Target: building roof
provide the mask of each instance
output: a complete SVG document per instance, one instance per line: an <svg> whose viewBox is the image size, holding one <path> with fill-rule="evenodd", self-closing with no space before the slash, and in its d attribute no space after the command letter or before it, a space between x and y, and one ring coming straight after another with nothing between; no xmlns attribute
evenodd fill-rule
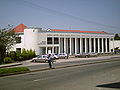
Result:
<svg viewBox="0 0 120 90"><path fill-rule="evenodd" d="M102 33L103 34L108 32L100 31L102 32L96 31L86 31L74 30L68 30L56 29L50 29L51 31L64 32L71 32L84 33Z"/></svg>
<svg viewBox="0 0 120 90"><path fill-rule="evenodd" d="M21 25L16 26L13 30L18 33L24 32L24 29L27 28L29 28L23 24L19 24Z"/></svg>
<svg viewBox="0 0 120 90"><path fill-rule="evenodd" d="M98 34L102 33L100 34L106 34L108 32L100 31L102 32L96 31L88 31L74 30L69 30L55 29L50 29L50 31L61 32L65 32L78 33L100 33ZM19 33L23 33L25 28L29 28L23 24L19 24L21 25L16 26L14 29L15 32Z"/></svg>

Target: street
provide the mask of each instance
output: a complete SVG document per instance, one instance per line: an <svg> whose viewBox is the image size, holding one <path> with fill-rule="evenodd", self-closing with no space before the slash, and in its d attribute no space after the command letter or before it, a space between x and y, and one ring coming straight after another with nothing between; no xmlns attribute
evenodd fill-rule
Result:
<svg viewBox="0 0 120 90"><path fill-rule="evenodd" d="M88 65L80 66L65 68L53 69L44 71L36 72L29 73L16 75L3 77L0 77L0 90L113 90L120 89L120 77L119 79L120 73L120 61L114 61L116 62L111 62L92 64ZM116 58L119 60L120 60L120 58Z"/></svg>

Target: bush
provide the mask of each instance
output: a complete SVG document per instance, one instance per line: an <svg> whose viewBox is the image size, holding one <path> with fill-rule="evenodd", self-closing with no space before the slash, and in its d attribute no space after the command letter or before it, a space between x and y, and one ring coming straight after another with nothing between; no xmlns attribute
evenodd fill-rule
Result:
<svg viewBox="0 0 120 90"><path fill-rule="evenodd" d="M23 49L21 55L23 59L23 60L27 60L32 58L36 56L35 53L35 51L32 51L32 49L29 50Z"/></svg>
<svg viewBox="0 0 120 90"><path fill-rule="evenodd" d="M16 61L20 61L27 60L31 59L36 56L35 51L34 52L31 48L30 50L22 49L22 52L16 52L18 51L14 52L16 51L11 51L6 53L6 56L11 58L12 60ZM10 63L12 63L7 60L4 61ZM1 61L2 61L2 60L1 59ZM10 61L11 61L11 60L10 59Z"/></svg>
<svg viewBox="0 0 120 90"><path fill-rule="evenodd" d="M9 51L11 52L7 53L7 57L10 57L11 59L16 61L17 59L16 52L14 51Z"/></svg>
<svg viewBox="0 0 120 90"><path fill-rule="evenodd" d="M3 61L5 62L3 63L10 63L15 62L9 57L5 57Z"/></svg>

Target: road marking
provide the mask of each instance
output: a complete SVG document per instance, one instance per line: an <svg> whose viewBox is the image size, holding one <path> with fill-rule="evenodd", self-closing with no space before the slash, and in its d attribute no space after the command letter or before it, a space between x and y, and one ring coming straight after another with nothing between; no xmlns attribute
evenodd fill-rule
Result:
<svg viewBox="0 0 120 90"><path fill-rule="evenodd" d="M37 80L32 80L34 81L37 82L35 81L40 81L42 79L35 79Z"/></svg>
<svg viewBox="0 0 120 90"><path fill-rule="evenodd" d="M35 82L42 80L47 80L48 79L55 78L55 76L51 76L53 77L50 77L38 79L32 80Z"/></svg>

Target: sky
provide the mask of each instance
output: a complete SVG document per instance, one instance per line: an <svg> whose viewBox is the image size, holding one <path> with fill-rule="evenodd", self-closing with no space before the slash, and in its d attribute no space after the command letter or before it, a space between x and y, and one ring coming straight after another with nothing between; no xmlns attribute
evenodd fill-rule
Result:
<svg viewBox="0 0 120 90"><path fill-rule="evenodd" d="M9 25L13 25L13 27L14 27L20 24L24 24L29 27L40 27L44 29L49 29L47 28L56 29L74 30L91 31L103 31L113 33L120 33L120 0L0 0L0 28L5 28Z"/></svg>

